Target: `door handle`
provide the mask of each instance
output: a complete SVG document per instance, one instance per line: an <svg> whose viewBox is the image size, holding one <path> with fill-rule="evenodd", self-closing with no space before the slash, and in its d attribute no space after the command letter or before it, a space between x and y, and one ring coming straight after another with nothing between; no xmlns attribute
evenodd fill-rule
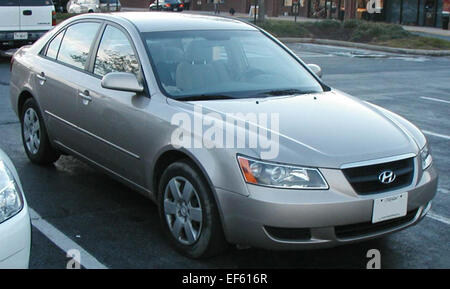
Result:
<svg viewBox="0 0 450 289"><path fill-rule="evenodd" d="M43 72L39 73L41 74L36 74L36 77L40 80L40 84L43 85L47 79L46 80L45 73Z"/></svg>
<svg viewBox="0 0 450 289"><path fill-rule="evenodd" d="M32 15L32 10L24 10L23 13L23 15L28 16Z"/></svg>
<svg viewBox="0 0 450 289"><path fill-rule="evenodd" d="M83 91L85 92L79 92L78 94L83 100L83 104L87 105L88 104L92 101L92 97L89 95L89 91L87 90Z"/></svg>

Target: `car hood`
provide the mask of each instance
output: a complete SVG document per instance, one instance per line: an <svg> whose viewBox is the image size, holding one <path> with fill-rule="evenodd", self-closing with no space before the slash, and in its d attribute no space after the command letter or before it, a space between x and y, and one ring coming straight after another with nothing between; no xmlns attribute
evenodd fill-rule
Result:
<svg viewBox="0 0 450 289"><path fill-rule="evenodd" d="M410 132L411 126L407 129L392 118L393 112L389 117L374 106L339 91L334 90L329 92L260 99L197 101L189 103L202 106L203 113L214 112L227 122L234 120L226 115L255 113L258 118L266 114L270 121L271 115L279 117L279 130L271 125L257 124L259 131L268 129L268 136L279 144L278 153L270 160L279 162L326 168L339 168L347 164L364 161L409 154L415 155L420 151L413 135L422 134L418 131ZM265 149L259 146L253 149L257 157L267 159L264 155Z"/></svg>

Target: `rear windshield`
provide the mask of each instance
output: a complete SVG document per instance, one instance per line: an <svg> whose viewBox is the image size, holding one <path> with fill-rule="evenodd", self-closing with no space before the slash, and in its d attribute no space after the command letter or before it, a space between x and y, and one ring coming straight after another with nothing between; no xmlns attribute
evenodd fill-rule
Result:
<svg viewBox="0 0 450 289"><path fill-rule="evenodd" d="M19 0L0 0L0 6L19 6Z"/></svg>
<svg viewBox="0 0 450 289"><path fill-rule="evenodd" d="M52 1L53 0L0 0L0 6L49 6L54 5Z"/></svg>
<svg viewBox="0 0 450 289"><path fill-rule="evenodd" d="M54 5L52 1L53 0L20 0L20 5L23 6L47 6Z"/></svg>

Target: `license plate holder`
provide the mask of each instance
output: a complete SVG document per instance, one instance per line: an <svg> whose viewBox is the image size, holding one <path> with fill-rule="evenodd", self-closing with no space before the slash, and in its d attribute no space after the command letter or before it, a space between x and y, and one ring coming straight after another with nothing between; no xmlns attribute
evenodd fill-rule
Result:
<svg viewBox="0 0 450 289"><path fill-rule="evenodd" d="M28 38L28 33L26 32L14 32L14 40L27 40Z"/></svg>
<svg viewBox="0 0 450 289"><path fill-rule="evenodd" d="M406 216L407 212L408 193L407 192L400 194L382 198L374 199L372 218L372 223L376 223L404 216Z"/></svg>

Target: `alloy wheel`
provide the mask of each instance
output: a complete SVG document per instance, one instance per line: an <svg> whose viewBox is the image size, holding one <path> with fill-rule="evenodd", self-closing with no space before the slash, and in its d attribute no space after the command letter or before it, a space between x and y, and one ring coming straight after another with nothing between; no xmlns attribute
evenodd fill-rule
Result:
<svg viewBox="0 0 450 289"><path fill-rule="evenodd" d="M41 138L41 133L39 119L37 114L35 110L31 107L26 110L24 115L23 124L23 132L26 145L29 152L34 155L39 151L40 144Z"/></svg>
<svg viewBox="0 0 450 289"><path fill-rule="evenodd" d="M186 179L180 176L171 178L166 187L164 193L164 211L169 228L173 236L181 243L185 245L193 245L199 238L201 233L203 221L203 213L199 196L193 185Z"/></svg>

